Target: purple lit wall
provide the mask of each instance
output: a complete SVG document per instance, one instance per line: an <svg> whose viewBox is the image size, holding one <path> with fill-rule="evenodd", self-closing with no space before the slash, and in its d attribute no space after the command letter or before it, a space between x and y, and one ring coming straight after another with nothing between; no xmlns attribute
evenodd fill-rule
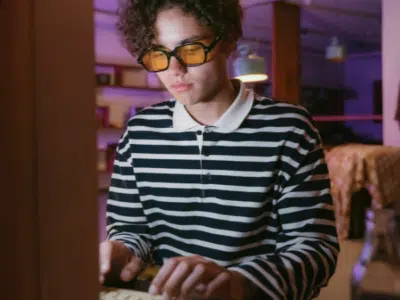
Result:
<svg viewBox="0 0 400 300"><path fill-rule="evenodd" d="M384 115L384 143L387 145L400 146L400 121L395 120L395 112L399 109L400 103L400 40L399 36L400 28L400 20L399 16L400 8L400 0L386 0L382 1L383 11L382 30L383 28L383 85L384 101L383 105Z"/></svg>
<svg viewBox="0 0 400 300"><path fill-rule="evenodd" d="M167 93L163 93L158 91L121 90L109 88L98 89L98 94L97 101L98 105L106 105L110 106L110 121L114 126L121 127L124 125L123 121L131 105L135 105L139 107L145 107L161 101L166 100L171 96ZM121 40L118 35L115 29L116 17L110 15L99 13L95 13L95 47L96 61L103 63L131 65L137 65L136 61L121 44ZM319 53L304 52L302 54L301 79L302 85L334 88L343 86L344 77L343 64L334 64L326 60L323 52ZM267 45L261 49L259 54L264 56L266 59L268 74L271 75L271 48ZM104 5L114 5L114 1L104 0L96 0L97 7L104 7ZM228 66L229 73L232 74L232 60L228 59ZM97 68L97 72L108 72L106 69ZM114 9L114 7L107 7L107 9Z"/></svg>
<svg viewBox="0 0 400 300"><path fill-rule="evenodd" d="M325 59L324 53L318 53L303 51L301 55L301 84L305 86L312 86L330 88L338 88L343 86L344 80L343 72L344 68L342 64L332 63ZM268 45L264 47L260 48L257 54L265 57L267 73L269 76L268 80L272 80L272 56L271 49ZM232 65L233 61L231 57L228 61L228 66L229 74L233 75L233 70Z"/></svg>
<svg viewBox="0 0 400 300"><path fill-rule="evenodd" d="M344 71L345 85L356 92L356 98L346 100L345 105L345 113L349 115L372 115L374 112L373 81L382 79L382 63L381 52L374 53L355 55L350 55L347 59L344 65ZM383 131L382 130L382 123L371 121L346 121L346 126L351 127L355 133L367 138L379 141L382 140Z"/></svg>
<svg viewBox="0 0 400 300"><path fill-rule="evenodd" d="M115 17L99 13L95 13L95 48L97 61L105 63L114 63L136 65L136 61L121 45L121 41L116 32L115 27L116 18ZM343 66L330 63L325 58L323 52L319 53L302 52L302 84L309 85L329 87L338 87L343 85ZM269 75L271 72L271 50L269 46L259 48L259 54L266 57L267 68ZM228 66L229 73L232 73L231 66Z"/></svg>
<svg viewBox="0 0 400 300"><path fill-rule="evenodd" d="M317 86L325 88L339 88L343 87L344 83L344 65L342 64L334 63L327 60L324 53L316 54L317 53L302 52L301 71L301 84L305 86Z"/></svg>

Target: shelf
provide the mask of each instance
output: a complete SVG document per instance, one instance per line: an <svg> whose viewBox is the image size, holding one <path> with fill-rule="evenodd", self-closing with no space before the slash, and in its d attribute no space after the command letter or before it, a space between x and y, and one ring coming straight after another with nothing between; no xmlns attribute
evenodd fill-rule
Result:
<svg viewBox="0 0 400 300"><path fill-rule="evenodd" d="M113 127L100 127L102 128L98 128L97 131L99 133L105 133L103 134L109 133L107 134L114 133L124 133L122 132L126 129L125 128Z"/></svg>
<svg viewBox="0 0 400 300"><path fill-rule="evenodd" d="M166 88L161 83L155 73L151 73L147 71L139 65L128 65L104 63L96 62L96 68L97 88L100 89L117 89L133 91L158 92L167 92ZM107 77L102 78L97 76L100 74ZM105 71L97 71L100 69L107 70Z"/></svg>
<svg viewBox="0 0 400 300"><path fill-rule="evenodd" d="M97 135L107 139L117 140L118 141L124 132L125 130L125 128L114 128L110 127L112 128L99 128L97 131Z"/></svg>
<svg viewBox="0 0 400 300"><path fill-rule="evenodd" d="M118 143L124 132L125 128L101 128L97 130L97 141L98 149L105 149L108 143L109 144L114 143Z"/></svg>
<svg viewBox="0 0 400 300"><path fill-rule="evenodd" d="M314 121L319 122L335 122L354 121L376 121L376 120L380 121L383 119L382 115L326 115L322 116L314 116L312 117Z"/></svg>
<svg viewBox="0 0 400 300"><path fill-rule="evenodd" d="M143 69L141 65L137 64L138 65L130 65L115 63L107 63L97 62L96 61L95 66L102 67L117 68L130 70Z"/></svg>

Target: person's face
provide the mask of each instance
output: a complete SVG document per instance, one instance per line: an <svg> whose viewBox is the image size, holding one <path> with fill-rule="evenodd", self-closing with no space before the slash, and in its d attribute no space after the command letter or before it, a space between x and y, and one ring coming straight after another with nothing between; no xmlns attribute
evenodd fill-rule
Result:
<svg viewBox="0 0 400 300"><path fill-rule="evenodd" d="M209 54L211 60L202 65L189 67L182 66L175 57L171 57L169 68L167 70L157 73L159 78L173 96L178 101L184 105L190 106L202 102L207 102L217 95L223 85L227 82L226 61L228 51L224 49L224 42L220 41L216 46ZM199 41L209 46L216 38L210 30L200 24L200 23L194 16L186 14L179 8L171 8L159 12L156 19L155 26L155 39L154 44L162 46L171 51L176 47L187 41Z"/></svg>

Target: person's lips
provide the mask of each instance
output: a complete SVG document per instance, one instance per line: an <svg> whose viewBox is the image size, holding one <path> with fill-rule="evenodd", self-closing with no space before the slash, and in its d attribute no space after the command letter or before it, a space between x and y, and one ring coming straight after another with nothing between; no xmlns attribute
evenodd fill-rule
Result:
<svg viewBox="0 0 400 300"><path fill-rule="evenodd" d="M184 92L190 90L192 88L192 84L184 83L176 83L172 85L171 84L172 89L176 91L177 92Z"/></svg>

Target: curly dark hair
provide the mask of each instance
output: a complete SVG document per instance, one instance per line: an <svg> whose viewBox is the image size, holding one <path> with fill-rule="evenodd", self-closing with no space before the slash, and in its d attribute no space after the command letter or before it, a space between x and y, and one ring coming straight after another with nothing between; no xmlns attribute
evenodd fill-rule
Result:
<svg viewBox="0 0 400 300"><path fill-rule="evenodd" d="M120 6L117 27L125 46L133 55L137 56L144 50L150 47L155 37L154 30L154 25L158 12L164 9L175 7L180 7L184 12L194 16L204 25L212 30L215 35L220 35L223 40L235 43L242 37L242 27L243 11L238 0L122 0Z"/></svg>

